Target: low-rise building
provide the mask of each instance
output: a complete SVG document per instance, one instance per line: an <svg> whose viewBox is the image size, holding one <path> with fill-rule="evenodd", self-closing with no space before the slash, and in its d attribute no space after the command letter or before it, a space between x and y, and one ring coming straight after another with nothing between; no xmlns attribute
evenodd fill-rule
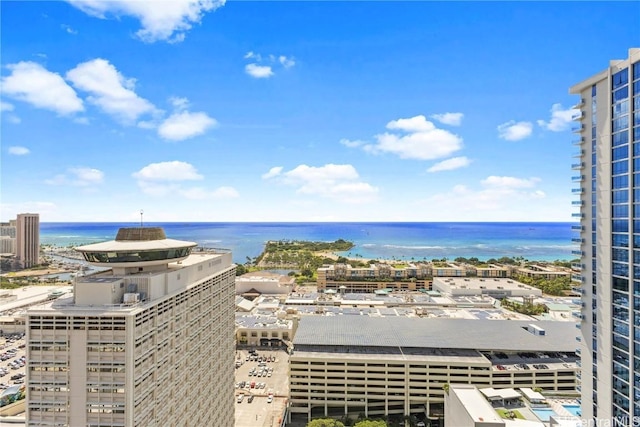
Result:
<svg viewBox="0 0 640 427"><path fill-rule="evenodd" d="M247 294L254 297L262 294L277 295L288 294L293 291L295 284L295 278L288 276L261 271L259 272L248 273L238 277L235 279L236 294L241 295Z"/></svg>
<svg viewBox="0 0 640 427"><path fill-rule="evenodd" d="M237 314L235 319L236 329L235 327L236 343L241 345L256 346L267 346L274 347L287 346L293 337L293 321L272 316Z"/></svg>
<svg viewBox="0 0 640 427"><path fill-rule="evenodd" d="M487 295L499 299L507 297L537 297L542 295L542 291L538 288L521 283L515 280L504 278L480 278L476 277L456 278L440 278L434 277L432 286L434 290L453 296L472 295Z"/></svg>
<svg viewBox="0 0 640 427"><path fill-rule="evenodd" d="M552 392L575 393L577 382L576 327L568 322L536 322L537 330L545 333L533 333L527 322L519 321L448 319L432 319L401 317L375 318L357 315L343 315L326 317L303 316L296 331L290 362L290 412L293 416L308 418L364 414L373 417L377 416L423 414L442 417L444 413L445 384L472 384L481 387L507 388L512 387L537 387Z"/></svg>
<svg viewBox="0 0 640 427"><path fill-rule="evenodd" d="M348 264L325 265L317 270L317 285L318 291L333 290L351 292L373 292L384 289L409 290L429 289L432 272L430 264L426 263L411 264L401 267L397 267L384 263L378 263L363 267L353 267Z"/></svg>
<svg viewBox="0 0 640 427"><path fill-rule="evenodd" d="M529 265L517 268L515 274L527 277L534 278L553 279L561 277L571 277L571 269L549 265L535 264L531 264Z"/></svg>

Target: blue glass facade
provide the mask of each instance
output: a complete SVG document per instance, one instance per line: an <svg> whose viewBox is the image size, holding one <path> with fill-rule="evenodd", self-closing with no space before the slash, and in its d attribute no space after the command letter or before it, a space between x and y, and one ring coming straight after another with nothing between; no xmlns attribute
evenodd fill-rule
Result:
<svg viewBox="0 0 640 427"><path fill-rule="evenodd" d="M585 185L580 191L583 207L580 231L583 242L580 277L583 308L581 328L585 350L582 357L582 381L581 385L583 414L600 422L604 420L611 426L629 426L640 421L640 49L629 49L629 59L611 62L609 68L573 87L571 93L580 94L580 122L581 163L585 168Z"/></svg>

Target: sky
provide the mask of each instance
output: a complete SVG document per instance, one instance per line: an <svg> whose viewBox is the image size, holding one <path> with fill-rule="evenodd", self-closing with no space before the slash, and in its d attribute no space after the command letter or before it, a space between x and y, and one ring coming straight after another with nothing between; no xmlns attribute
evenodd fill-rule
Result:
<svg viewBox="0 0 640 427"><path fill-rule="evenodd" d="M174 0L170 2L130 0L82 0L65 2L18 1L0 2L0 166L0 220L6 221L23 212L39 212L41 222L138 222L142 209L145 221L284 221L571 221L574 155L579 147L572 145L571 118L578 97L569 94L569 87L605 69L611 59L626 59L631 47L640 47L640 2L500 2L264 1Z"/></svg>

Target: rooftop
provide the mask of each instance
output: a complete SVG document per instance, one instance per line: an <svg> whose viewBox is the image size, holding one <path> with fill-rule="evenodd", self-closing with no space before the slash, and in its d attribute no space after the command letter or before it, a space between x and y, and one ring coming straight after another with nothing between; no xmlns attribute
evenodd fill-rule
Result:
<svg viewBox="0 0 640 427"><path fill-rule="evenodd" d="M566 322L540 321L535 323L546 331L546 335L535 335L527 331L528 321L506 320L482 320L403 317L333 316L326 317L302 316L294 341L294 345L365 347L400 347L458 349L471 349L491 351L574 352L577 331L573 323Z"/></svg>

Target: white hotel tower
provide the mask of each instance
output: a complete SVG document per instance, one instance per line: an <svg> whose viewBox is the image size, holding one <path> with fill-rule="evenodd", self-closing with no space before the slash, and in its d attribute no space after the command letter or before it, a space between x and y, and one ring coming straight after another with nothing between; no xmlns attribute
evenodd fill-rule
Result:
<svg viewBox="0 0 640 427"><path fill-rule="evenodd" d="M59 298L51 304L29 309L27 328L27 426L81 426L96 427L119 426L161 427L170 426L234 426L234 289L235 269L230 253L192 252L197 243L167 239L162 228L120 228L115 240L76 248L90 264L111 269L75 278L73 298Z"/></svg>
<svg viewBox="0 0 640 427"><path fill-rule="evenodd" d="M599 421L587 425L631 426L640 422L640 49L632 48L627 59L611 61L605 70L573 86L569 92L581 96L578 103L579 113L574 116L578 162L572 167L579 171L573 179L580 186L572 191L581 198L573 203L580 206L580 224L572 227L581 234L575 241L580 242L581 273L577 279L582 282L578 289L582 295L581 327L583 338L581 393L582 392L582 418Z"/></svg>

